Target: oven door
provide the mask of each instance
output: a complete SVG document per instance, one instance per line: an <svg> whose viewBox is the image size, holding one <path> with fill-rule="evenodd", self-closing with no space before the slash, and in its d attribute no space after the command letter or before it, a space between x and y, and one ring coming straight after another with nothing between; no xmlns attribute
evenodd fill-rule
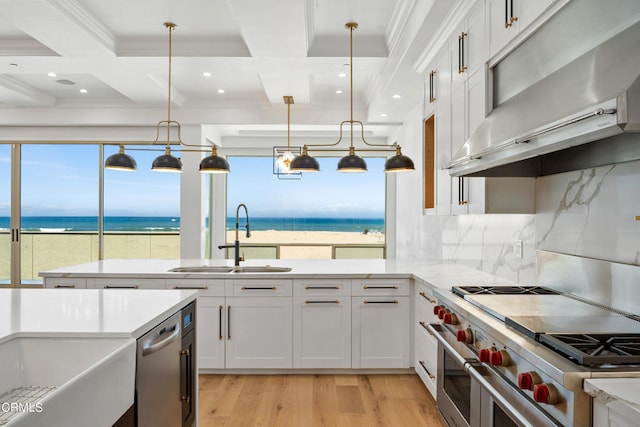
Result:
<svg viewBox="0 0 640 427"><path fill-rule="evenodd" d="M449 425L454 426L479 427L529 427L561 425L539 406L502 377L500 373L476 359L474 351L467 345L457 342L450 331L443 325L431 324L427 327L438 340L437 407Z"/></svg>
<svg viewBox="0 0 640 427"><path fill-rule="evenodd" d="M478 388L478 384L469 373L467 365L470 361L474 361L472 352L463 348L456 349L447 341L445 334L451 335L444 327L438 324L432 324L427 327L438 340L437 371L437 407L449 425L470 427L476 423L480 416L481 394Z"/></svg>

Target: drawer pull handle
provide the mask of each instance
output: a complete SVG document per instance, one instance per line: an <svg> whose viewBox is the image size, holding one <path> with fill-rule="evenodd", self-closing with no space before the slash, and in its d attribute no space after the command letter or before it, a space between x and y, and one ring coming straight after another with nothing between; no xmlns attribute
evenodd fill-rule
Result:
<svg viewBox="0 0 640 427"><path fill-rule="evenodd" d="M424 361L419 361L419 363L430 379L435 379L435 375L431 374L427 368L426 367Z"/></svg>
<svg viewBox="0 0 640 427"><path fill-rule="evenodd" d="M313 301L307 300L306 299L305 304L339 304L339 300L331 300L317 301Z"/></svg>
<svg viewBox="0 0 640 427"><path fill-rule="evenodd" d="M364 300L363 304L396 304L400 303L396 300L390 301L372 301Z"/></svg>
<svg viewBox="0 0 640 427"><path fill-rule="evenodd" d="M223 306L221 305L219 305L219 334L218 339L221 340L223 339L222 330L222 326Z"/></svg>
<svg viewBox="0 0 640 427"><path fill-rule="evenodd" d="M76 285L74 284L71 284L67 285L55 285L54 288L76 288Z"/></svg>
<svg viewBox="0 0 640 427"><path fill-rule="evenodd" d="M230 327L231 323L230 319L231 321L230 313L231 315L231 306L230 304L227 308L227 339L230 340L231 338L231 329Z"/></svg>
<svg viewBox="0 0 640 427"><path fill-rule="evenodd" d="M398 285L386 286L378 286L364 285L363 288L366 289L398 289L399 287Z"/></svg>
<svg viewBox="0 0 640 427"><path fill-rule="evenodd" d="M125 286L113 285L105 285L104 288L107 289L138 289L138 286L136 285Z"/></svg>
<svg viewBox="0 0 640 427"><path fill-rule="evenodd" d="M426 296L427 295L423 292L420 292L419 295L428 300L430 303L435 304L436 302L436 300L434 299L432 299Z"/></svg>
<svg viewBox="0 0 640 427"><path fill-rule="evenodd" d="M206 286L174 286L173 289L192 290L206 290L209 288Z"/></svg>
<svg viewBox="0 0 640 427"><path fill-rule="evenodd" d="M306 284L305 289L340 289L340 287L338 286L313 286L307 285Z"/></svg>
<svg viewBox="0 0 640 427"><path fill-rule="evenodd" d="M276 289L276 287L275 286L269 287L246 287L244 286L240 289L243 290L271 290L275 291Z"/></svg>

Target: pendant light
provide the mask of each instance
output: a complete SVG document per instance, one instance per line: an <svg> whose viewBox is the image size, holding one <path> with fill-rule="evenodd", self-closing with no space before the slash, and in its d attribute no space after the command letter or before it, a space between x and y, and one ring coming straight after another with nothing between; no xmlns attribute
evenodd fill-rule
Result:
<svg viewBox="0 0 640 427"><path fill-rule="evenodd" d="M338 141L332 144L322 144L304 145L301 153L303 154L293 159L290 166L292 171L307 172L315 172L319 171L319 165L316 159L308 154L308 147L317 147L336 146L342 141L343 135L343 126L348 123L350 127L350 144L348 154L339 160L337 167L337 172L367 172L367 167L365 160L356 154L353 142L354 124L360 125L360 136L364 144L378 148L359 148L360 151L395 151L395 155L388 159L385 163L385 172L393 172L413 170L415 169L413 162L409 157L402 155L401 148L396 142L391 146L383 144L375 144L367 142L364 136L364 126L362 122L353 119L353 31L358 28L358 24L354 22L350 22L344 25L350 31L350 44L349 48L350 56L349 68L350 76L350 118L340 123L340 133ZM339 151L336 149L311 148L315 151Z"/></svg>
<svg viewBox="0 0 640 427"><path fill-rule="evenodd" d="M218 156L217 147L214 145L212 148L211 155L203 159L200 163L199 169L201 173L205 173L216 174L229 173L230 169L227 160L222 157Z"/></svg>
<svg viewBox="0 0 640 427"><path fill-rule="evenodd" d="M353 21L344 25L350 31L350 61L349 65L350 85L350 120L348 121L350 125L350 141L349 154L338 161L337 170L339 172L367 172L367 167L366 162L360 157L355 154L355 149L353 143L353 126L354 122L353 117L353 32L359 25Z"/></svg>
<svg viewBox="0 0 640 427"><path fill-rule="evenodd" d="M133 171L137 171L137 165L135 159L124 152L124 145L120 144L118 153L113 154L106 159L105 164L105 168L114 170Z"/></svg>
<svg viewBox="0 0 640 427"><path fill-rule="evenodd" d="M170 138L171 134L171 128L172 124L177 125L179 132L180 128L179 122L171 120L171 81L172 49L172 33L177 24L165 21L164 26L168 29L169 35L168 75L168 95L167 120L159 122L157 126L158 133L162 123L165 123L167 127L167 143L165 149L165 154L158 157L152 162L152 170L162 172L182 172L182 163L180 159L175 157L171 154ZM179 133L178 134L178 139L180 139Z"/></svg>
<svg viewBox="0 0 640 427"><path fill-rule="evenodd" d="M285 179L289 180L294 179L302 179L301 171L291 168L296 165L293 162L297 157L293 154L291 144L291 105L294 104L294 100L293 96L283 96L283 100L287 107L287 147L273 147L274 157L274 173L278 179ZM301 152L300 147L295 147L297 154ZM317 161L315 167L318 168Z"/></svg>

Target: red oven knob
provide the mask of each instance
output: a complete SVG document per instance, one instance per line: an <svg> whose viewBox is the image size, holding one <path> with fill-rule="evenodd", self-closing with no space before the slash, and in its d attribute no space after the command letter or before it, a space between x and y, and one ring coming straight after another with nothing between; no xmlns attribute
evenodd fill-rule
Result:
<svg viewBox="0 0 640 427"><path fill-rule="evenodd" d="M540 376L536 372L530 371L532 372L523 372L518 375L518 388L525 390L533 390L534 385L542 383Z"/></svg>
<svg viewBox="0 0 640 427"><path fill-rule="evenodd" d="M510 358L506 350L501 350L495 351L490 352L490 364L494 366L501 366L505 367L510 365Z"/></svg>
<svg viewBox="0 0 640 427"><path fill-rule="evenodd" d="M446 308L442 307L438 313L438 318L441 320L443 320L446 313L447 314L449 312Z"/></svg>
<svg viewBox="0 0 640 427"><path fill-rule="evenodd" d="M489 363L490 359L490 355L491 351L489 349L485 348L479 350L478 355L479 361L483 363Z"/></svg>
<svg viewBox="0 0 640 427"><path fill-rule="evenodd" d="M457 317L454 313L446 313L443 318L443 322L446 324L456 325L459 323Z"/></svg>
<svg viewBox="0 0 640 427"><path fill-rule="evenodd" d="M471 344L473 341L473 333L471 329L467 328L463 330L458 330L456 334L457 341L466 343L467 344Z"/></svg>
<svg viewBox="0 0 640 427"><path fill-rule="evenodd" d="M533 397L536 402L550 404L556 404L558 401L558 393L556 388L552 384L545 383L534 385L533 390Z"/></svg>
<svg viewBox="0 0 640 427"><path fill-rule="evenodd" d="M433 314L437 316L438 316L440 311L445 309L444 308L444 307L440 305L437 305L433 307Z"/></svg>

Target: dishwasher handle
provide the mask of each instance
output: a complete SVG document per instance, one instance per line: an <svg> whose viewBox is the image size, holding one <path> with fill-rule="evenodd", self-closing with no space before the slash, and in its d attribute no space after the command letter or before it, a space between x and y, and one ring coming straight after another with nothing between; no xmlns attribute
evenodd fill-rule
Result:
<svg viewBox="0 0 640 427"><path fill-rule="evenodd" d="M181 331L180 328L180 324L179 322L174 325L172 333L168 337L157 340L166 334L164 333L158 336L157 339L147 344L143 348L142 355L145 356L149 355L167 346L176 340L179 336Z"/></svg>

